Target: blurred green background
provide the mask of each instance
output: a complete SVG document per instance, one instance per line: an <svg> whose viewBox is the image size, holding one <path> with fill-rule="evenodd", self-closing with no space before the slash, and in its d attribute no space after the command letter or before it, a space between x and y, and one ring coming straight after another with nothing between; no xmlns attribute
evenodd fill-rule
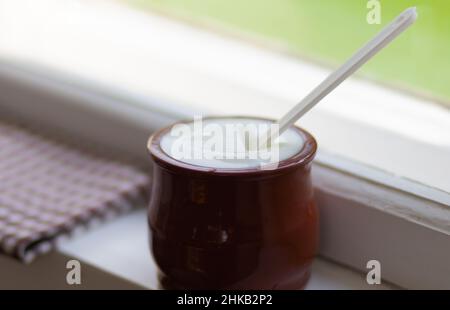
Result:
<svg viewBox="0 0 450 310"><path fill-rule="evenodd" d="M407 7L416 6L420 17L414 26L367 64L361 71L363 75L377 81L433 97L450 107L450 0L380 0L382 17L381 25L369 25L366 20L368 0L123 0L142 9L153 9L196 22L201 25L214 27L218 26L240 31L246 35L256 35L285 48L289 52L334 67L346 60L354 51L367 41L392 19Z"/></svg>

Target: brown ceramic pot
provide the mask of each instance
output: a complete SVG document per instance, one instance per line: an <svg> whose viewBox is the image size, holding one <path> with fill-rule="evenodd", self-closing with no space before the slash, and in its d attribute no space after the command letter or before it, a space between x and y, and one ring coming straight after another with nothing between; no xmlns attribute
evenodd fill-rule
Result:
<svg viewBox="0 0 450 310"><path fill-rule="evenodd" d="M259 168L239 169L220 169L197 166L181 162L172 158L160 148L160 139L171 130L171 126L157 132L149 139L148 146L153 163L153 181L148 216L150 231L150 247L159 269L162 288L213 289L302 289L309 277L311 264L318 247L318 212L313 196L310 169L317 146L314 138L307 132L299 128L294 128L305 138L304 146L296 155L280 162L275 170L263 170Z"/></svg>

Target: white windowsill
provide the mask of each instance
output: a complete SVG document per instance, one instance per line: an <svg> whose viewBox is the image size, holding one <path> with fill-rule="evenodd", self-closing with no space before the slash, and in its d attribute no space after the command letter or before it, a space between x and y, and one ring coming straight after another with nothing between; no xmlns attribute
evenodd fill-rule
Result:
<svg viewBox="0 0 450 310"><path fill-rule="evenodd" d="M0 271L2 275L0 279L0 289L74 289L78 288L87 289L158 289L158 284L156 266L152 258L148 247L146 214L145 210L137 210L128 215L122 216L100 226L89 232L79 233L76 237L61 244L59 251L40 258L31 265L24 265L10 258L0 256ZM314 290L323 289L394 289L397 287L384 283L377 285L368 285L364 275L318 257L314 262L312 276L306 288ZM64 265L71 259L76 259L81 262L82 278L82 286L69 286L65 281L67 270Z"/></svg>

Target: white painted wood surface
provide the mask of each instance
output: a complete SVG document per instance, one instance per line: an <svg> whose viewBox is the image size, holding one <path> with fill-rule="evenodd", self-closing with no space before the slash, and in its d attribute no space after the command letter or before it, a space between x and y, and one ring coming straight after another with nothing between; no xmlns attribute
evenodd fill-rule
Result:
<svg viewBox="0 0 450 310"><path fill-rule="evenodd" d="M145 210L139 210L99 227L93 231L86 233L64 243L61 247L60 254L78 259L107 273L127 280L143 288L156 289L158 285L156 267L149 250L147 233L148 231L146 214ZM348 269L328 261L319 258L314 262L312 277L306 289L385 289L392 287L386 284L371 286L366 283L365 275Z"/></svg>
<svg viewBox="0 0 450 310"><path fill-rule="evenodd" d="M59 250L42 257L28 266L8 257L0 255L0 289L158 289L156 267L150 254L148 245L146 213L144 209L139 209L129 214L112 220L99 226L91 231L81 232L75 237L62 243ZM390 289L396 287L383 283L379 285L367 285L365 275L351 270L318 257L314 262L312 276L306 289ZM67 285L66 280L66 262L74 258L81 262L81 285Z"/></svg>

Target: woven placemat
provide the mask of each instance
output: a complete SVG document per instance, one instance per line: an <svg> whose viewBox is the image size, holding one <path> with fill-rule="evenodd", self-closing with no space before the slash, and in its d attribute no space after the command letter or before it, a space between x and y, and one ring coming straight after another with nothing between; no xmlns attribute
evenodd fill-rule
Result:
<svg viewBox="0 0 450 310"><path fill-rule="evenodd" d="M69 236L80 228L88 228L97 223L114 217L135 207L146 204L150 187L150 181L147 173L131 165L123 163L103 155L96 154L51 138L47 135L37 134L33 131L17 124L0 120L0 252L17 258L26 263L30 262L37 256L53 249L61 239Z"/></svg>

